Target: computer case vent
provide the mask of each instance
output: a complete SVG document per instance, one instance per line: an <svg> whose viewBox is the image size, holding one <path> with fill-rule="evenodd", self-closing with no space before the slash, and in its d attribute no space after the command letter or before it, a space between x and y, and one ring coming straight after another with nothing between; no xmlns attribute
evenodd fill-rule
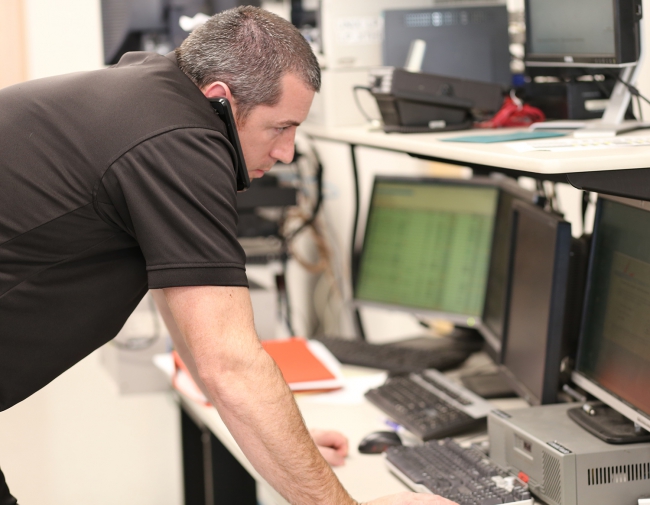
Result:
<svg viewBox="0 0 650 505"><path fill-rule="evenodd" d="M560 461L545 451L542 451L542 458L543 490L546 497L551 499L560 504L562 500L562 474Z"/></svg>
<svg viewBox="0 0 650 505"><path fill-rule="evenodd" d="M639 463L633 464L594 468L587 469L587 481L589 486L605 484L613 484L644 480L650 480L650 463Z"/></svg>

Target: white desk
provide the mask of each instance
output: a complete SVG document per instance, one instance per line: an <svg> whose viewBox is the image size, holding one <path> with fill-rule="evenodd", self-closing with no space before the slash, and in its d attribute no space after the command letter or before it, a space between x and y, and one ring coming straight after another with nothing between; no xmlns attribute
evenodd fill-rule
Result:
<svg viewBox="0 0 650 505"><path fill-rule="evenodd" d="M405 485L389 472L381 456L359 454L357 447L362 438L372 431L386 430L385 414L365 400L360 403L342 405L319 403L310 400L309 395L300 394L295 397L308 427L338 430L348 437L350 445L349 455L344 466L333 469L344 486L356 500L363 502L386 495L409 490ZM266 495L271 497L273 505L289 505L286 501L269 486L255 470L239 448L214 408L201 405L181 395L181 400L184 410L208 428L263 488ZM496 408L505 409L525 407L527 405L522 399L506 399L493 402ZM354 367L344 367L347 374L374 373Z"/></svg>
<svg viewBox="0 0 650 505"><path fill-rule="evenodd" d="M499 171L515 175L526 175L570 183L580 189L650 200L650 147L627 147L569 152L532 152L520 153L502 143L483 144L473 143L443 142L442 139L469 135L488 135L503 134L520 130L511 129L458 131L441 133L411 134L387 133L370 129L366 126L338 127L328 127L305 123L299 128L302 133L314 138L345 143L355 146L364 146L401 152L429 159L468 166L479 172ZM626 134L630 136L650 136L649 130L640 130Z"/></svg>

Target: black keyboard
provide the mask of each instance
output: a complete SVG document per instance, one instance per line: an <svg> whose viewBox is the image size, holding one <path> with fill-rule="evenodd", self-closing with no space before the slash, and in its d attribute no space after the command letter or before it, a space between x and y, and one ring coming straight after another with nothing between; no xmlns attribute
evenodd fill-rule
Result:
<svg viewBox="0 0 650 505"><path fill-rule="evenodd" d="M447 385L429 377L433 370L419 374L412 374L407 377L391 377L382 386L369 390L365 395L368 400L404 427L423 440L436 439L460 434L484 426L487 413L492 409L491 405L479 398L472 400L473 395L468 392L464 395L460 394ZM451 398L447 399L425 387L424 382L437 388ZM480 411L472 416L463 409L466 405L471 412ZM452 405L453 400L458 405Z"/></svg>
<svg viewBox="0 0 650 505"><path fill-rule="evenodd" d="M464 362L475 349L442 348L434 349L420 349L409 347L404 347L394 344L374 344L359 340L350 340L334 337L319 336L314 338L324 344L341 363L387 370L392 373L407 373L428 368L433 368L441 371L457 367Z"/></svg>
<svg viewBox="0 0 650 505"><path fill-rule="evenodd" d="M422 486L435 494L440 495L461 505L490 505L520 503L532 504L531 496L526 484L500 468L488 459L480 450L472 448L463 448L451 439L429 441L421 446L410 447L402 446L389 448L386 453L386 459L391 470L415 490Z"/></svg>

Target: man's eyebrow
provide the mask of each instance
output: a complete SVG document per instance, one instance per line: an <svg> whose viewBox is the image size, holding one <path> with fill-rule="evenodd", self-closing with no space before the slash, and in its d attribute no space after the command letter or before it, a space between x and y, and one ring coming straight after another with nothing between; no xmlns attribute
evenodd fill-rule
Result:
<svg viewBox="0 0 650 505"><path fill-rule="evenodd" d="M277 125L281 127L296 126L300 126L301 123L294 120L285 120L287 121L282 121L277 123Z"/></svg>

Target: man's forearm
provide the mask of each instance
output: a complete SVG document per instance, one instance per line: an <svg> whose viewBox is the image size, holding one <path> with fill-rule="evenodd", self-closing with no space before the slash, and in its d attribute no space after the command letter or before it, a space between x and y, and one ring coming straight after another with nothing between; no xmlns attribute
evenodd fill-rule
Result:
<svg viewBox="0 0 650 505"><path fill-rule="evenodd" d="M242 374L233 371L216 384L207 386L210 391L215 390L215 405L224 421L244 452L258 470L271 485L283 494L290 503L301 504L346 504L354 502L344 490L314 444L306 428L292 396L273 360L261 349L251 360L250 368Z"/></svg>
<svg viewBox="0 0 650 505"><path fill-rule="evenodd" d="M316 448L305 427L292 395L274 362L261 346L254 331L248 293L240 289L212 287L202 292L200 288L165 288L165 294L174 317L197 365L198 373L214 405L244 453L262 476L292 504L354 504ZM215 312L215 305L219 313L206 314L206 310ZM211 300L217 293L219 300Z"/></svg>

